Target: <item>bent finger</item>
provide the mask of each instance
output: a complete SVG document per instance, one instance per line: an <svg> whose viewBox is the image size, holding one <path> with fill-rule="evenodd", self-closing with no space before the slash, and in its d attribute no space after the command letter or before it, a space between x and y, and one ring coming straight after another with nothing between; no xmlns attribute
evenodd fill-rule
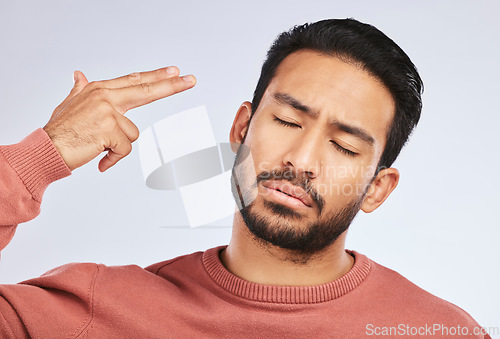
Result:
<svg viewBox="0 0 500 339"><path fill-rule="evenodd" d="M128 138L122 131L115 133L114 138L113 144L108 147L108 152L100 161L98 167L101 172L104 172L113 166L119 161L125 157L131 152L132 148L131 142Z"/></svg>
<svg viewBox="0 0 500 339"><path fill-rule="evenodd" d="M138 139L140 133L138 128L131 120L126 117L122 115L116 114L116 120L120 128L127 137L131 143Z"/></svg>

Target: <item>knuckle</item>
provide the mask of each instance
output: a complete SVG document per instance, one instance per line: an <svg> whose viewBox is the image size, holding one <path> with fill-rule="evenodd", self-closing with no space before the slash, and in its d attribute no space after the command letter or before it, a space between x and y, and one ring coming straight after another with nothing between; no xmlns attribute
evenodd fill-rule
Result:
<svg viewBox="0 0 500 339"><path fill-rule="evenodd" d="M113 116L109 115L105 115L100 121L99 124L102 130L107 131L111 131L115 130L117 124L116 120Z"/></svg>
<svg viewBox="0 0 500 339"><path fill-rule="evenodd" d="M105 100L108 99L109 95L109 89L100 87L98 87L92 90L92 95L98 98L99 99Z"/></svg>
<svg viewBox="0 0 500 339"><path fill-rule="evenodd" d="M143 90L145 94L150 94L152 91L152 85L149 83L141 83L140 86L142 90Z"/></svg>
<svg viewBox="0 0 500 339"><path fill-rule="evenodd" d="M100 81L93 81L89 83L86 87L87 87L91 90L94 90L98 88L102 87L102 82Z"/></svg>
<svg viewBox="0 0 500 339"><path fill-rule="evenodd" d="M125 146L124 147L124 156L126 156L130 154L132 150L132 144L128 142L127 142Z"/></svg>
<svg viewBox="0 0 500 339"><path fill-rule="evenodd" d="M131 137L132 135L132 142L136 141L139 138L140 134L139 130L136 126L133 131Z"/></svg>
<svg viewBox="0 0 500 339"><path fill-rule="evenodd" d="M133 73L132 73L127 76L128 80L132 85L136 85L142 82L142 77L141 73L135 72Z"/></svg>

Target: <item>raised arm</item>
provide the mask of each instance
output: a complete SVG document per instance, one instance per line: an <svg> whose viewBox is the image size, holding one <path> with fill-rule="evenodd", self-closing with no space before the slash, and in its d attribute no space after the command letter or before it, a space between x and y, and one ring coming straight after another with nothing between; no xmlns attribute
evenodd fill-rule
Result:
<svg viewBox="0 0 500 339"><path fill-rule="evenodd" d="M110 80L89 82L81 72L74 72L75 83L69 95L54 111L49 121L45 127L34 132L17 145L0 146L0 251L6 246L14 234L17 225L35 218L39 213L43 194L48 185L54 181L69 175L73 170L89 162L103 152L108 151L99 163L99 171L105 171L131 152L132 144L139 136L138 129L124 114L129 110L188 89L195 85L196 79L191 75L180 77L178 68L173 66L148 72L136 73Z"/></svg>
<svg viewBox="0 0 500 339"><path fill-rule="evenodd" d="M131 145L139 136L138 128L123 115L128 110L185 90L194 86L195 80L194 76L180 77L176 66L143 73L137 73L111 80L89 83L81 72L75 72L75 85L66 100L56 108L48 124L42 129L38 129L18 144L0 147L0 250L6 246L14 234L17 224L30 220L39 215L43 192L50 183L68 175L75 169L85 164L106 150L108 154L100 160L99 169L105 171L131 152ZM0 338L64 338L83 337L88 329L92 327L95 291L100 271L105 269L95 264L69 264L48 272L40 277L14 285L0 285Z"/></svg>
<svg viewBox="0 0 500 339"><path fill-rule="evenodd" d="M14 234L17 224L31 220L39 214L42 196L47 186L54 181L67 176L71 173L48 136L42 129L38 129L18 144L6 146L0 146L0 251L6 246Z"/></svg>

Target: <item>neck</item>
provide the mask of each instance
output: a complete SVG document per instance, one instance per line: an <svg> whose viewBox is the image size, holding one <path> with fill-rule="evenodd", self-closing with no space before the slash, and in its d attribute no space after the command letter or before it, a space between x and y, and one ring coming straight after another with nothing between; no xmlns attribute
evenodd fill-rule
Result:
<svg viewBox="0 0 500 339"><path fill-rule="evenodd" d="M313 255L306 261L292 251L279 248L270 244L264 244L253 236L245 224L239 212L234 217L232 238L227 248L221 252L220 257L223 264L231 273L245 280L256 283L268 285L310 286L323 284L334 281L348 272L354 264L354 258L344 250L346 231L330 246L321 252Z"/></svg>

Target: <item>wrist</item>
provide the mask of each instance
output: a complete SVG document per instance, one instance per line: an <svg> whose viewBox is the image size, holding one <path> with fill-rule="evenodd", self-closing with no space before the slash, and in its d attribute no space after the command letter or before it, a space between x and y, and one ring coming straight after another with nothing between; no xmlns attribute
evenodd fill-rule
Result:
<svg viewBox="0 0 500 339"><path fill-rule="evenodd" d="M1 150L7 160L19 176L28 190L36 200L40 201L44 191L49 184L64 177L69 176L71 172L64 160L55 147L47 133L43 129L38 129L18 143L13 145L3 146Z"/></svg>

